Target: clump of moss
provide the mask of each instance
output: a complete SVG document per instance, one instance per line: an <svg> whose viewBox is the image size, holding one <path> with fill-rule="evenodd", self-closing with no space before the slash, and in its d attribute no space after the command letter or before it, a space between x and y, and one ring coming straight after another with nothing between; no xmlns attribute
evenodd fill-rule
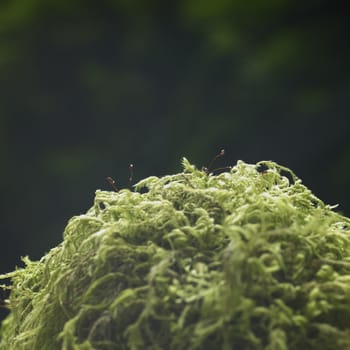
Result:
<svg viewBox="0 0 350 350"><path fill-rule="evenodd" d="M136 185L136 191L123 190L116 192L97 191L93 207L84 215L73 217L65 229L63 242L38 261L23 260L27 266L1 277L11 277L13 285L10 295L11 314L2 324L0 349L76 350L149 349L210 349L281 350L308 349L329 350L350 348L350 220L335 212L312 194L290 170L268 161L253 166L240 161L230 171L215 175L198 170L184 158L184 172L171 176L147 178ZM138 192L143 187L149 190L145 193ZM265 171L257 171L263 163Z"/></svg>

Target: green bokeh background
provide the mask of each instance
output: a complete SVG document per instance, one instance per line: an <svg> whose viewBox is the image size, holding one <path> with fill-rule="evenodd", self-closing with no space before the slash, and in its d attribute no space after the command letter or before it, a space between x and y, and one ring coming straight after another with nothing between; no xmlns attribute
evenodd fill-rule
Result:
<svg viewBox="0 0 350 350"><path fill-rule="evenodd" d="M219 164L229 165L241 159L247 162L270 159L292 168L319 197L331 204L340 203L339 210L350 216L350 140L349 12L338 1L251 0L181 0L177 1L147 0L3 0L0 4L0 158L1 170L0 273L12 270L24 254L36 259L60 242L65 224L70 217L84 212L91 206L95 189L109 189L105 176L113 176L121 188L128 185L128 164L135 164L135 181L149 175L159 175L181 171L180 160L184 155L199 166L204 165L223 147L228 155Z"/></svg>

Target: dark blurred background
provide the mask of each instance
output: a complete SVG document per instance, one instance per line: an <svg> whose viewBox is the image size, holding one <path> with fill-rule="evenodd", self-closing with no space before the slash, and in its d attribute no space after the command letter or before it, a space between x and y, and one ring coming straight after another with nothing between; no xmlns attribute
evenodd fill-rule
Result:
<svg viewBox="0 0 350 350"><path fill-rule="evenodd" d="M160 175L181 171L181 157L185 156L200 167L205 164L223 147L228 154L221 164L233 164L239 159L249 162L270 159L292 168L311 190L328 204L340 203L339 210L350 216L350 141L349 68L350 52L348 11L338 1L253 0L249 1L221 0L136 1L132 0L2 0L0 4L0 127L1 249L0 272L12 271L24 254L36 260L61 241L64 228L68 218L85 212L92 204L95 189L110 189L104 178L109 175L116 178L120 187L128 186L128 164L135 163L135 181L149 175Z"/></svg>

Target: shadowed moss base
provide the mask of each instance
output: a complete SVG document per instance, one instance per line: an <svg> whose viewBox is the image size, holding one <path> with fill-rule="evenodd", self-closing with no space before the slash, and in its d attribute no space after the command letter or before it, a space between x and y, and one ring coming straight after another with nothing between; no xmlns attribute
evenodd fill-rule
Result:
<svg viewBox="0 0 350 350"><path fill-rule="evenodd" d="M184 173L159 178L151 176L136 185L137 191L122 190L118 192L97 191L93 207L85 214L71 218L65 230L63 242L38 261L24 260L26 267L0 277L11 277L13 284L10 296L11 314L2 324L0 350L47 350L178 349L203 349L286 350L307 349L330 350L350 348L350 220L338 214L311 193L291 171L272 162L262 162L268 169L260 173L256 166L239 161L231 171L211 176L197 169L184 158ZM137 192L143 187L149 190L145 193Z"/></svg>

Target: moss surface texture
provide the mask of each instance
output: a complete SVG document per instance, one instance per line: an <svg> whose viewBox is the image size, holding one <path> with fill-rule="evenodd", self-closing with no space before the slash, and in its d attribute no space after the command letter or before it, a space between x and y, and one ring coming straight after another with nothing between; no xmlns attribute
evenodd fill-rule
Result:
<svg viewBox="0 0 350 350"><path fill-rule="evenodd" d="M234 349L251 350L350 349L350 220L339 214L312 194L291 171L272 162L263 162L266 171L258 172L258 166L239 161L230 171L215 175L197 169L185 159L183 173L158 178L150 177L138 183L135 191L123 190L117 192L97 191L93 207L85 214L71 218L65 230L63 242L51 250L39 261L24 260L26 266L6 275L12 279L10 298L11 313L2 325L0 350L48 350L177 349ZM148 192L139 191L145 187Z"/></svg>

